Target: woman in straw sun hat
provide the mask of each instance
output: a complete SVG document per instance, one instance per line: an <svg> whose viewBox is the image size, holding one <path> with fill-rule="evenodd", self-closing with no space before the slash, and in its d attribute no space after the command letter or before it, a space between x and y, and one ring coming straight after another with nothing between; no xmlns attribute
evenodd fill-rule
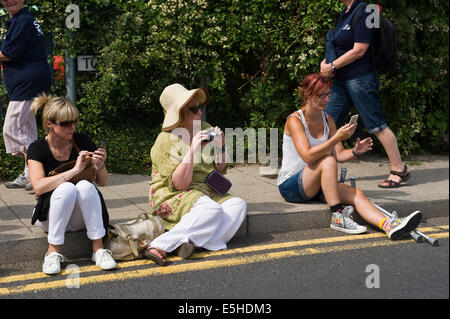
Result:
<svg viewBox="0 0 450 319"><path fill-rule="evenodd" d="M149 196L151 208L154 214L163 218L167 231L152 241L148 246L145 255L160 265L164 265L166 261L166 253L173 252L183 258L188 258L197 246L214 251L228 248L226 244L234 235L242 223L246 215L247 205L242 199L233 197L228 193L221 195L208 186L205 181L208 175L215 170L221 173L225 173L227 168L225 148L225 137L223 132L218 126L214 127L201 120L203 108L209 101L209 94L204 88L189 90L179 84L173 84L165 87L159 99L165 115L162 127L162 131L157 138L151 150L152 168L152 177ZM209 137L213 134L217 136L210 141Z"/></svg>

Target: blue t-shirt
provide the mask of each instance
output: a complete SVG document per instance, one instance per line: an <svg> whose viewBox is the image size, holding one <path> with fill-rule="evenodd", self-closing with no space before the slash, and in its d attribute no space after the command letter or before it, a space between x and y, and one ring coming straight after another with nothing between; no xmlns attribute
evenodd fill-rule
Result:
<svg viewBox="0 0 450 319"><path fill-rule="evenodd" d="M8 95L10 101L17 101L30 100L43 92L50 93L51 77L46 55L43 33L40 26L31 13L25 8L23 8L7 21L7 31L1 45L1 53L12 61L6 62L2 62L4 73L4 80Z"/></svg>
<svg viewBox="0 0 450 319"><path fill-rule="evenodd" d="M360 12L358 18L352 30L352 23L345 23L346 18L354 12L361 0L355 0L348 13L345 13L346 8L341 12L334 32L340 28L341 30L335 39L334 42L337 58L338 58L353 48L355 42L364 43L373 43L374 29L366 26L366 18L371 12L367 13L364 8ZM363 57L341 68L336 71L336 79L338 80L345 81L357 78L369 74L373 72L371 53L370 47Z"/></svg>

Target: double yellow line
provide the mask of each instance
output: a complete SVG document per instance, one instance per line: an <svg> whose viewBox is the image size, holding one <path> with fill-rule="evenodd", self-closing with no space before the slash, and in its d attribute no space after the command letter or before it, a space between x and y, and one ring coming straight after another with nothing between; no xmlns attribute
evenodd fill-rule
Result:
<svg viewBox="0 0 450 319"><path fill-rule="evenodd" d="M186 272L256 263L298 256L305 256L326 253L402 244L411 242L411 240L391 241L382 233L367 234L315 239L253 246L214 252L202 252L194 254L191 260L178 264L169 265L165 267L156 266L153 262L145 259L118 263L118 270L110 272L101 271L95 266L78 267L79 273L78 284L81 286L90 284L121 280L133 279L150 276L163 275ZM70 276L70 272L63 270L60 275L53 277L57 280L31 283L3 288L0 288L0 297L9 295L34 291L67 287L67 278L59 279L63 277ZM52 278L40 272L0 278L0 286L7 284L26 282L45 278L46 279ZM441 231L428 235L436 239L449 237L449 225L444 226L423 228L419 231L426 232ZM236 254L249 254L242 257L234 257L221 259L194 261L198 259L204 259ZM101 274L84 277L80 275L91 272L96 272ZM168 260L174 262L183 260L178 257L169 257ZM380 241L364 241L378 238L386 238ZM124 270L132 267L144 267L140 269ZM269 252L273 250L295 248L295 249ZM339 244L330 246L322 246L326 244Z"/></svg>

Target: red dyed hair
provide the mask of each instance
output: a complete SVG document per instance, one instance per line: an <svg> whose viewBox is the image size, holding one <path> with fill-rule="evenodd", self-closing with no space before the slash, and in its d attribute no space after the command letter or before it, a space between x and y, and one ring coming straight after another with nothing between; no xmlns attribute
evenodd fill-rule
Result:
<svg viewBox="0 0 450 319"><path fill-rule="evenodd" d="M313 98L325 92L330 90L332 86L332 80L320 73L314 73L307 76L301 83L299 89L300 97L305 101L309 99Z"/></svg>

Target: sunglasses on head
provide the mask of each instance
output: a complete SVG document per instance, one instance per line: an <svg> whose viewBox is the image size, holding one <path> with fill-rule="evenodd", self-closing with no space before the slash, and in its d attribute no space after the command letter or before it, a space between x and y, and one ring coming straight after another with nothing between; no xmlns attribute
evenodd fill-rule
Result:
<svg viewBox="0 0 450 319"><path fill-rule="evenodd" d="M56 121L51 121L52 123L62 127L72 127L70 126L75 125L75 127L78 123L78 120L74 120L76 121L66 121L62 122Z"/></svg>
<svg viewBox="0 0 450 319"><path fill-rule="evenodd" d="M203 111L204 105L205 104L201 104L196 106L190 107L188 108L189 110L192 114L196 114L199 110Z"/></svg>

